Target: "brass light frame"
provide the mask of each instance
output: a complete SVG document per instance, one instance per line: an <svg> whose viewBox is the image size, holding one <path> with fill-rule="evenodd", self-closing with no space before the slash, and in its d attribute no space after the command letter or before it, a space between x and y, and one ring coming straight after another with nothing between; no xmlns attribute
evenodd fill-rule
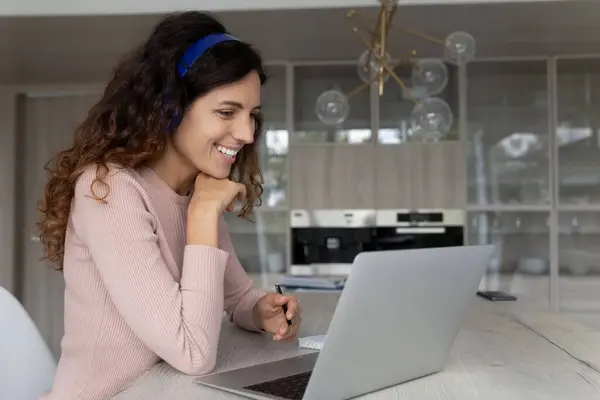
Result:
<svg viewBox="0 0 600 400"><path fill-rule="evenodd" d="M362 91L376 84L379 96L383 96L385 83L390 77L406 92L415 104L412 113L416 124L431 125L422 131L444 136L451 122L440 128L445 114L449 114L445 121L452 121L452 113L449 105L443 99L434 96L442 91L447 83L448 70L443 60L456 65L467 63L475 56L475 39L466 32L453 32L443 40L407 27L393 26L399 31L410 36L443 46L443 54L439 58L439 63L443 69L443 82L435 90L427 86L436 76L424 71L438 62L437 60L432 64L424 59L418 61L416 49L410 52L409 56L402 59L394 59L388 52L389 35L399 6L399 0L379 0L380 5L374 28L371 28L369 18L354 9L349 10L346 16L351 22L352 31L357 35L367 48L358 59L358 74L363 83L347 93L343 93L337 88L324 91L317 100L315 107L319 119L328 126L338 125L346 119L350 111L349 100ZM419 88L425 90L426 94L418 94L403 81L394 70L398 67L409 64L413 72L423 72L424 86ZM332 119L324 115L323 110L331 114ZM413 74L413 85L418 84Z"/></svg>
<svg viewBox="0 0 600 400"><path fill-rule="evenodd" d="M415 50L412 51L410 57L403 59L397 59L401 62L395 67L390 65L386 59L388 44L388 38L392 25L392 21L396 14L399 5L397 0L380 0L381 4L374 28L369 28L369 18L363 14L353 9L347 12L347 18L353 22L352 27L352 31L358 35L369 51L367 59L364 67L370 73L372 58L376 60L379 68L372 80L357 87L345 95L347 99L349 99L373 84L378 83L378 95L383 96L386 74L393 78L401 88L408 91L408 87L404 82L393 70L403 64L412 63L413 59L417 54ZM445 41L409 28L400 26L394 27L396 29L408 35L440 45L444 46Z"/></svg>

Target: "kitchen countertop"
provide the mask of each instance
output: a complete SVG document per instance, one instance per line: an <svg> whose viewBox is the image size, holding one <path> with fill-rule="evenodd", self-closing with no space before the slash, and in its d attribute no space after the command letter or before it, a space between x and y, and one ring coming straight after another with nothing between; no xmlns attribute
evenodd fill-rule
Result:
<svg viewBox="0 0 600 400"><path fill-rule="evenodd" d="M470 312L454 344L452 352L443 372L393 387L361 397L367 399L402 399L513 400L549 400L553 399L588 400L600 399L600 331L572 320L563 315L544 310L521 298L517 302L495 303L475 297ZM178 372L161 362L139 379L128 389L114 398L118 400L188 400L208 399L212 400L241 399L241 397L194 384L194 378ZM245 332L224 321L218 355L217 372L290 357L309 351L299 349L295 343L285 344L275 342L266 335ZM304 320L300 336L325 333L339 295L335 293L297 293L303 309Z"/></svg>

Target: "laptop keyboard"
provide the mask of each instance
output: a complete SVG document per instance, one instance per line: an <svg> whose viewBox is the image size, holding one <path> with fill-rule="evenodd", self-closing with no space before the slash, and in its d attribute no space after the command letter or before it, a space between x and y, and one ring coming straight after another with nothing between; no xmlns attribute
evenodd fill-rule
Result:
<svg viewBox="0 0 600 400"><path fill-rule="evenodd" d="M244 389L255 391L292 400L302 400L312 371L294 375L245 387Z"/></svg>

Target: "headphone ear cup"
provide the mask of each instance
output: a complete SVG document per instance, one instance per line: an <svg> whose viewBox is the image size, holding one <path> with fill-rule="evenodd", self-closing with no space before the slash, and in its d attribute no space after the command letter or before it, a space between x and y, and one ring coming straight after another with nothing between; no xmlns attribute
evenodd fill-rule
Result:
<svg viewBox="0 0 600 400"><path fill-rule="evenodd" d="M173 134L178 127L181 122L182 119L181 118L179 115L175 115L171 121L170 126L170 130Z"/></svg>

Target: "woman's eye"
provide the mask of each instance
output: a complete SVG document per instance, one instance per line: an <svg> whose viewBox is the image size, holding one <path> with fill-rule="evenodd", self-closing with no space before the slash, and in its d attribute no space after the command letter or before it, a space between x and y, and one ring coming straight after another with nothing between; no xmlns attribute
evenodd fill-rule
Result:
<svg viewBox="0 0 600 400"><path fill-rule="evenodd" d="M231 110L221 110L217 111L220 116L224 118L231 118L234 116L235 112Z"/></svg>

